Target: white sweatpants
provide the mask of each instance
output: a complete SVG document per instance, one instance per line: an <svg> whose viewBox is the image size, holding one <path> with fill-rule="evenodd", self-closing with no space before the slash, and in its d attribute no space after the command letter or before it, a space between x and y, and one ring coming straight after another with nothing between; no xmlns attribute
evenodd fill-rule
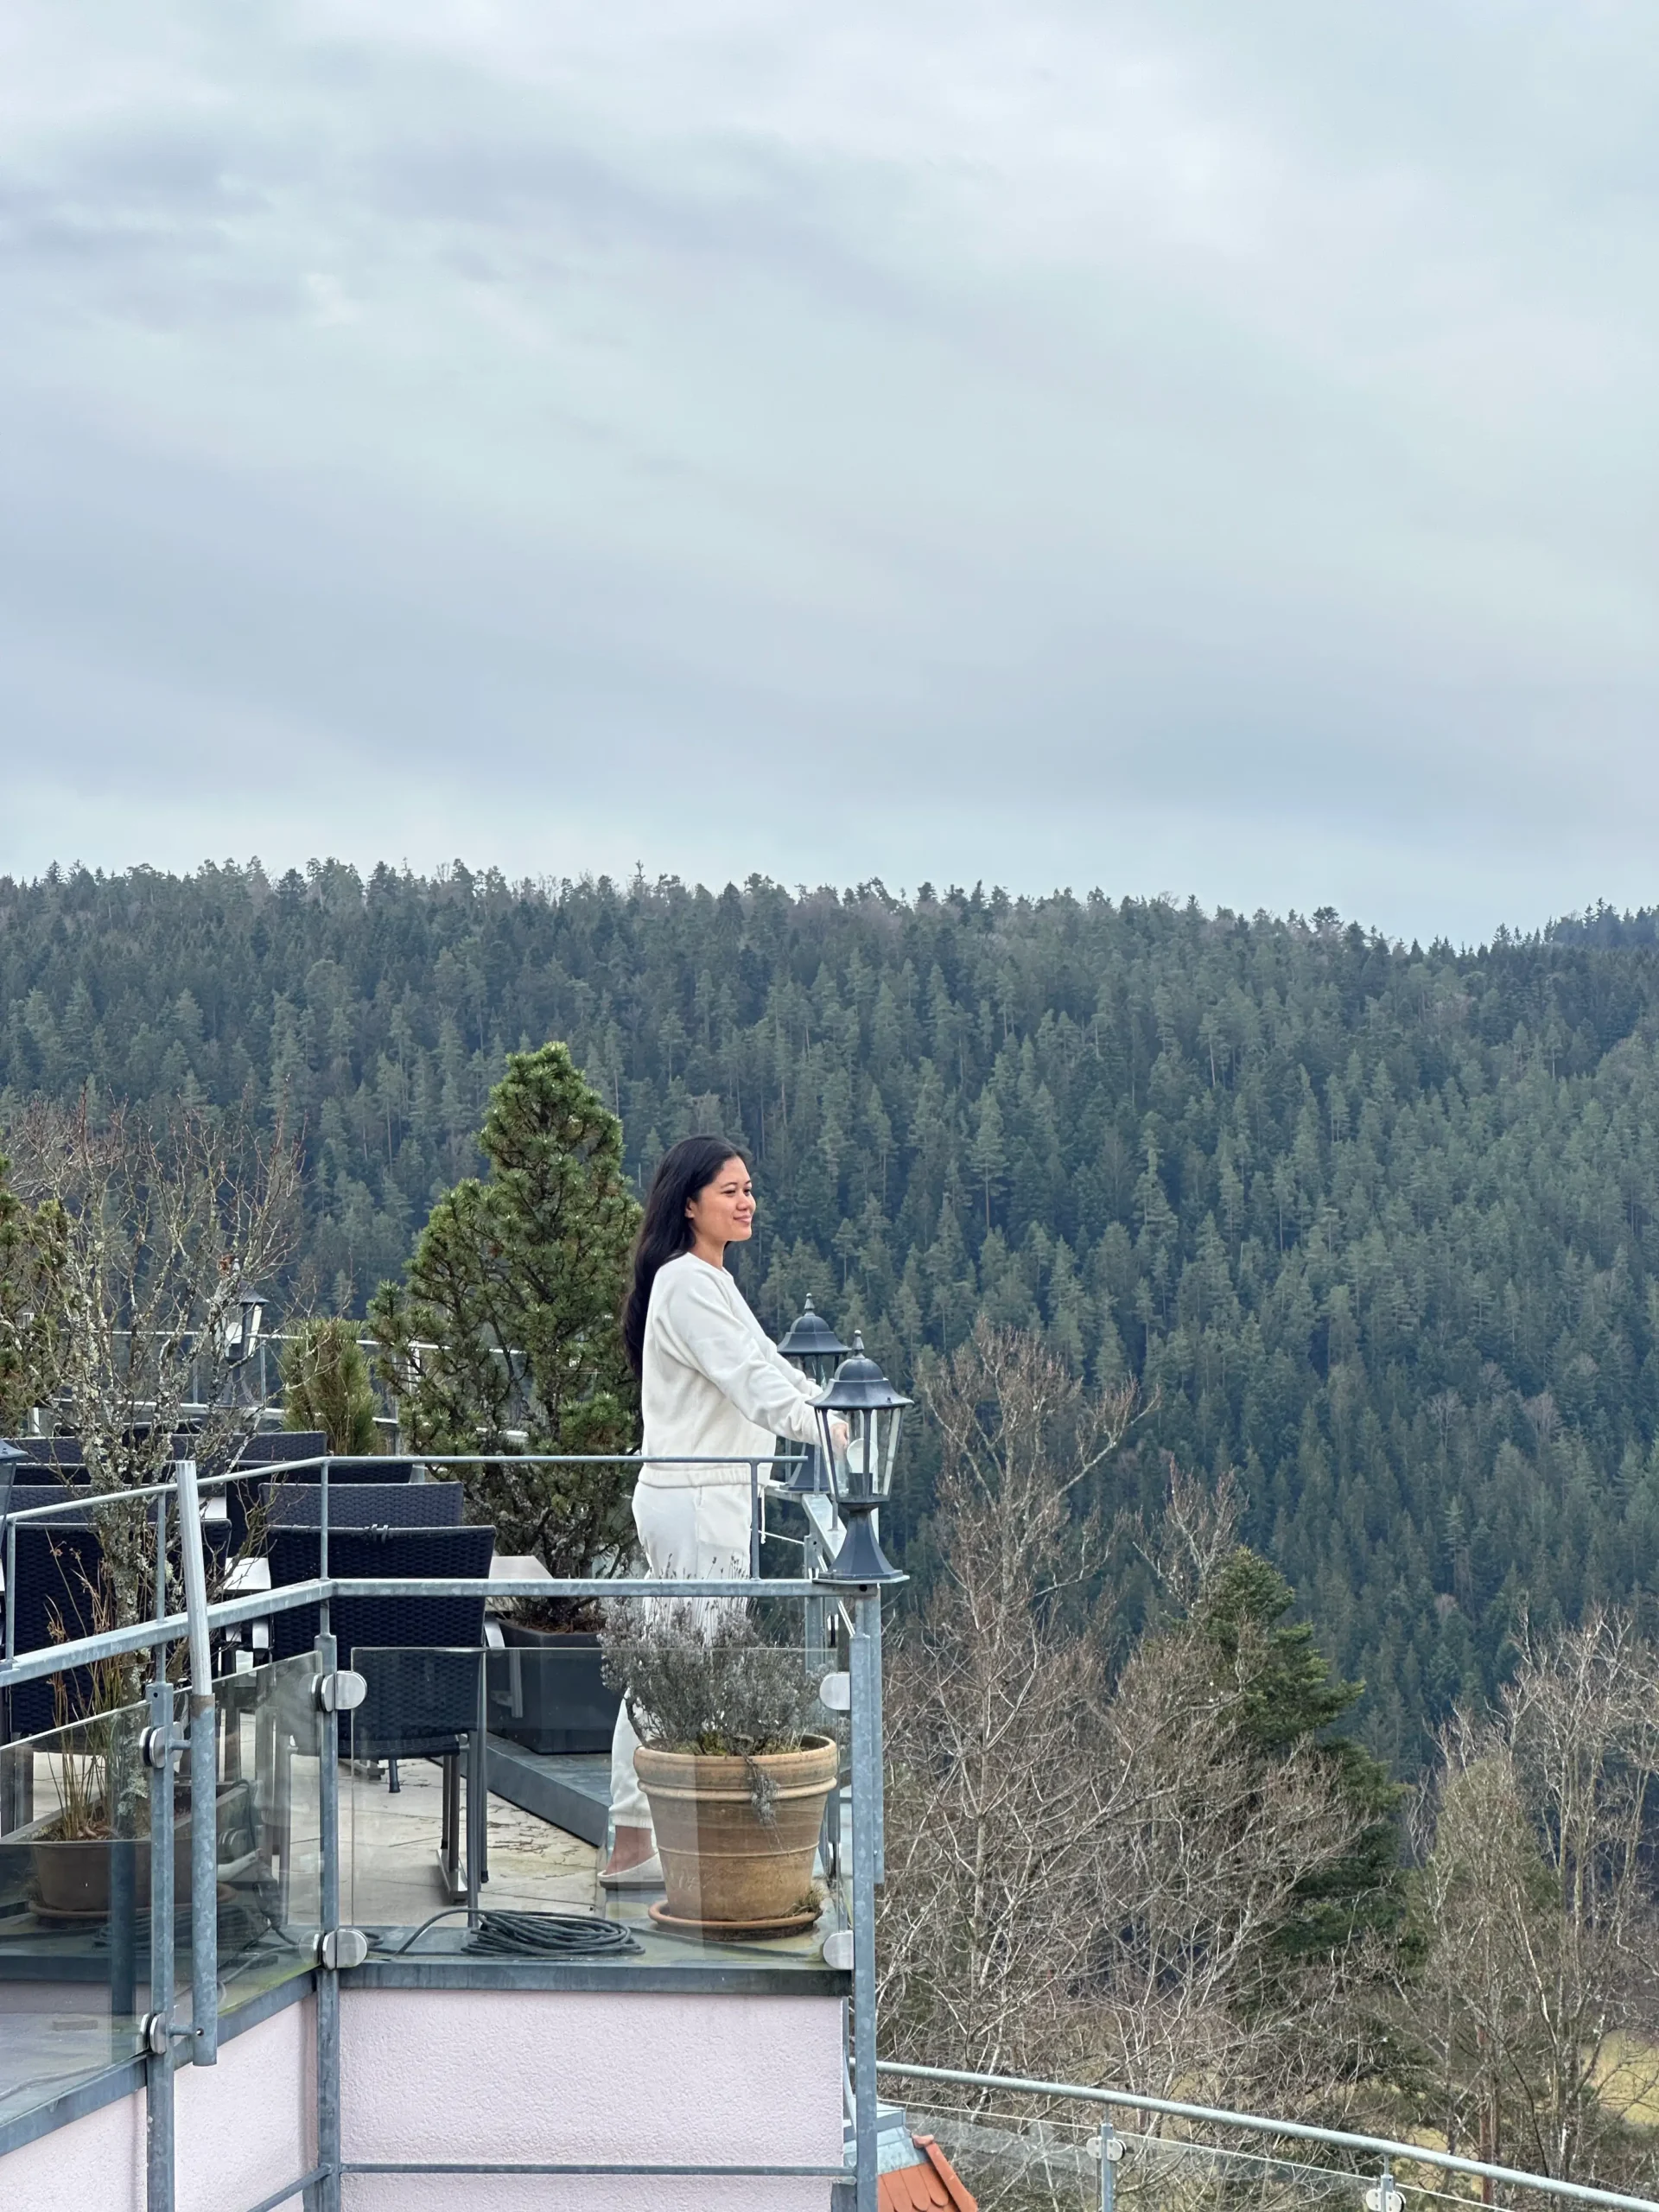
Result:
<svg viewBox="0 0 1659 2212"><path fill-rule="evenodd" d="M661 1579L703 1580L746 1580L750 1561L751 1496L746 1471L741 1484L723 1481L696 1487L668 1488L637 1484L632 1500L633 1517L652 1576ZM634 1755L639 1741L624 1706L619 1710L613 1741L611 1808L615 1825L650 1827L649 1805L635 1776Z"/></svg>

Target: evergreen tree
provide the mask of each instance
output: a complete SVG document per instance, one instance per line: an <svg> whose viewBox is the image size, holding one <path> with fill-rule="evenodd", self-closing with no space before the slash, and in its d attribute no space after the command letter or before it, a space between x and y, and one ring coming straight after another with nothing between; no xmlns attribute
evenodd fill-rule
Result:
<svg viewBox="0 0 1659 2212"><path fill-rule="evenodd" d="M1359 927L1101 897L1019 899L970 889L787 893L758 877L715 894L673 881L519 886L457 866L435 880L321 863L274 880L254 866L107 878L78 868L0 887L0 1122L39 1094L69 1101L86 1081L156 1116L183 1099L304 1130L303 1236L278 1294L290 1310L362 1315L375 1283L398 1276L434 1204L483 1168L476 1133L512 1046L556 1036L625 1133L624 1172L639 1191L668 1142L701 1125L729 1128L752 1153L763 1205L741 1277L769 1327L785 1326L806 1287L905 1383L924 1347L951 1351L982 1313L1033 1326L1093 1384L1132 1376L1157 1402L1138 1434L1194 1466L1241 1469L1249 1541L1287 1575L1334 1668L1368 1684L1353 1723L1378 1755L1409 1771L1457 1699L1491 1700L1503 1683L1520 1604L1563 1618L1655 1592L1659 1536L1659 924L1608 913L1468 951L1393 944ZM928 1516L937 1447L921 1425L883 1529L900 1551Z"/></svg>
<svg viewBox="0 0 1659 2212"><path fill-rule="evenodd" d="M461 1182L435 1204L401 1285L384 1284L370 1310L387 1380L397 1394L405 1439L415 1449L441 1453L627 1453L638 1433L633 1389L623 1353L618 1321L639 1210L623 1175L621 1126L579 1074L564 1044L509 1055L506 1074L493 1091L479 1141L492 1173ZM631 1547L631 1466L521 1468L510 1465L467 1469L468 1498L497 1528L504 1550L534 1553L555 1575L582 1575L620 1561Z"/></svg>
<svg viewBox="0 0 1659 2212"><path fill-rule="evenodd" d="M289 1430L322 1430L329 1452L354 1457L378 1452L382 1446L376 1423L377 1405L368 1360L359 1342L358 1326L348 1319L317 1317L300 1324L285 1347L283 1363L285 1422Z"/></svg>
<svg viewBox="0 0 1659 2212"><path fill-rule="evenodd" d="M1258 1756L1272 1762L1302 1749L1328 1769L1357 1827L1352 1848L1298 1886L1295 1908L1279 1931L1278 1944L1288 1957L1315 1954L1347 1943L1363 1928L1389 1935L1397 1931L1404 1910L1397 1815L1402 1793L1377 1760L1336 1726L1358 1704L1363 1685L1338 1678L1316 1645L1310 1624L1288 1620L1295 1592L1270 1563L1241 1545L1223 1562L1200 1594L1195 1614L1196 1625L1216 1654L1217 1673L1242 1691L1240 1734Z"/></svg>

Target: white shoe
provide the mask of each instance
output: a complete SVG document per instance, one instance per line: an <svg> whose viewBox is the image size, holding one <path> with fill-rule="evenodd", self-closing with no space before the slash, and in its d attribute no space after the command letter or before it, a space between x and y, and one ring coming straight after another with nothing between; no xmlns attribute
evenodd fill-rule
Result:
<svg viewBox="0 0 1659 2212"><path fill-rule="evenodd" d="M659 1854L654 1850L645 1859L626 1868L613 1871L609 1869L601 1870L598 1877L601 1886L610 1891L658 1890L666 1887Z"/></svg>

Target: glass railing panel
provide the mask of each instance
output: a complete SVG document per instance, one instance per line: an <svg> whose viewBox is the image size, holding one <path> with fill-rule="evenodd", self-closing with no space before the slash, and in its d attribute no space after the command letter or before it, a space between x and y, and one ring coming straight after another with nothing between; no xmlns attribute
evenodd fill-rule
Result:
<svg viewBox="0 0 1659 2212"><path fill-rule="evenodd" d="M0 2121L33 2109L138 2052L137 2022L149 2007L150 1777L139 1752L148 1715L144 1706L130 1704L0 1748Z"/></svg>
<svg viewBox="0 0 1659 2212"><path fill-rule="evenodd" d="M1093 2212L1109 2199L1115 2212L1363 2212L1366 2190L1377 2183L1379 2170L1357 2168L1351 2152L1334 2153L1331 2165L1303 2163L1190 2137L1178 2129L1164 2135L1114 2129L1116 2151L1107 2197L1101 2184L1101 2136L1098 2120L1075 2116L1077 2107L1050 2116L910 2102L905 2115L911 2137L931 2136L984 2212ZM1416 2212L1421 2191L1395 2178L1412 2212Z"/></svg>
<svg viewBox="0 0 1659 2212"><path fill-rule="evenodd" d="M596 1880L607 1839L618 1692L605 1681L594 1641L536 1634L492 1649L357 1649L350 1662L369 1684L366 1703L351 1716L343 1901L348 1917L393 1949L435 1915L447 1916L417 1941L423 1953L466 1948L469 1790L480 1732L488 1767L487 1832L476 1899L484 1913L594 1914L625 1929L655 1962L701 1963L711 1950L819 1964L823 1936L842 1923L835 1844L845 1764L843 1719L820 1706L816 1688L827 1663L797 1643L748 1650L725 1695L784 1721L804 1716L810 1739L803 1751L777 1756L684 1758L645 1749L637 1761L645 1804L655 1821L663 1878L619 1891ZM718 1667L688 1692L694 1703L721 1671Z"/></svg>
<svg viewBox="0 0 1659 2212"><path fill-rule="evenodd" d="M349 1766L349 1786L342 1792L342 1916L359 1928L405 1934L455 1904L465 1880L468 1777L484 1754L485 1653L475 1646L355 1647L340 1657L366 1681L366 1699L341 1721L341 1751Z"/></svg>
<svg viewBox="0 0 1659 2212"><path fill-rule="evenodd" d="M322 1843L320 1815L321 1719L316 1701L317 1662L307 1653L224 1678L217 1686L219 1767L216 1780L217 1921L221 2011L231 2011L271 1986L311 1970L321 1919ZM188 1998L190 1974L188 1871L181 1894L180 1996Z"/></svg>

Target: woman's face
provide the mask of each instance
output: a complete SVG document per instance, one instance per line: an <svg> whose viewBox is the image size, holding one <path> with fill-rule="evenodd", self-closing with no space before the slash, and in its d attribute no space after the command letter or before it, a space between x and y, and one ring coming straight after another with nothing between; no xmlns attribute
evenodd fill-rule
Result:
<svg viewBox="0 0 1659 2212"><path fill-rule="evenodd" d="M696 1243L703 1248L748 1240L752 1235L755 1203L749 1171L741 1158L734 1156L724 1162L713 1179L687 1201L686 1211Z"/></svg>

